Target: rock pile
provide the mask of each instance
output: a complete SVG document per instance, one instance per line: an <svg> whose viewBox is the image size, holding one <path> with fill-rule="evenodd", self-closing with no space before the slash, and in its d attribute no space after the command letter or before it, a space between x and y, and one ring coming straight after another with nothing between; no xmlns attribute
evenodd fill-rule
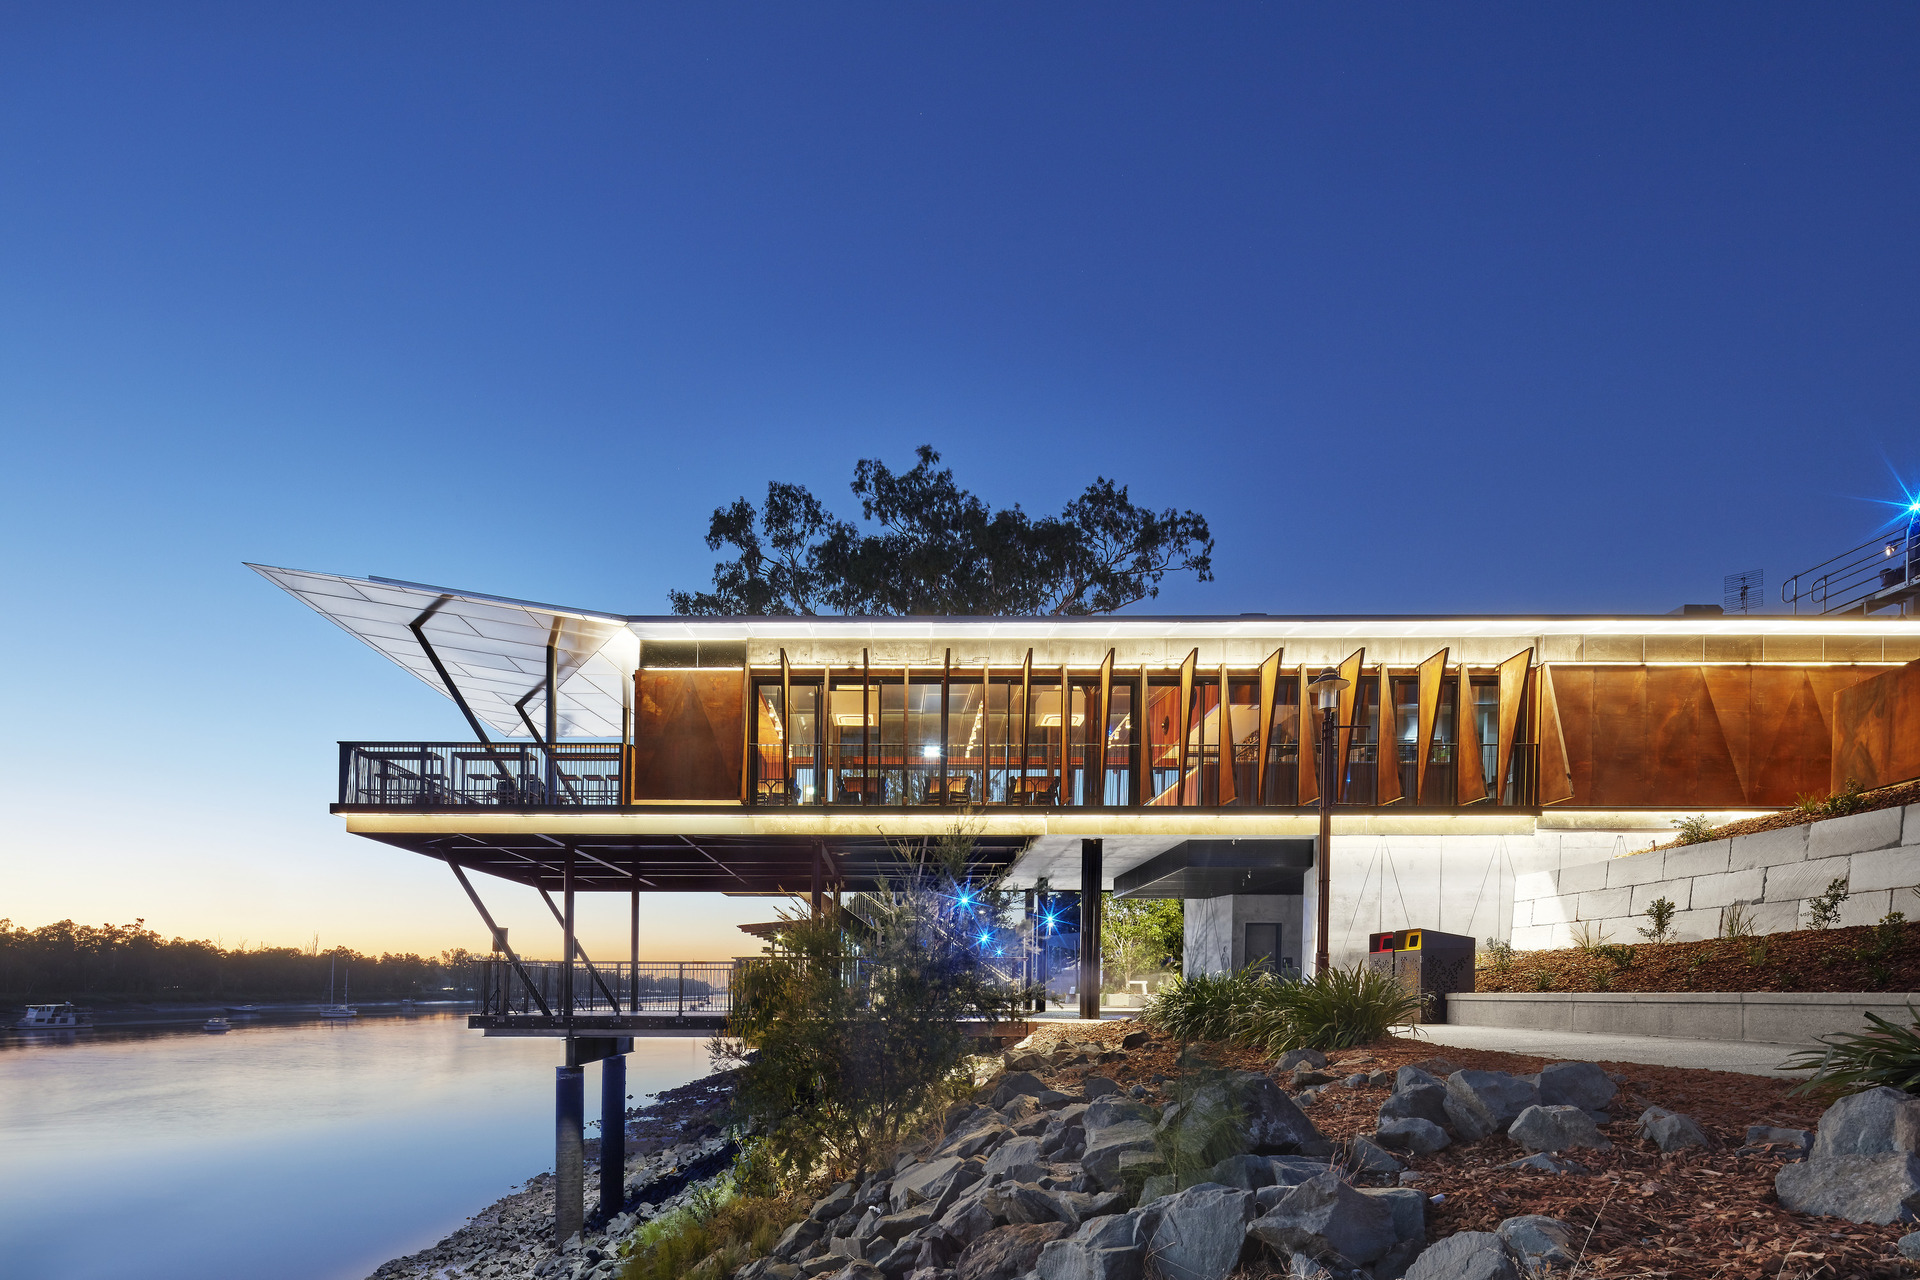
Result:
<svg viewBox="0 0 1920 1280"><path fill-rule="evenodd" d="M1538 1215L1508 1219L1496 1233L1464 1233L1428 1247L1425 1193L1398 1183L1403 1167L1393 1151L1435 1150L1465 1133L1506 1132L1527 1115L1526 1132L1602 1146L1592 1117L1612 1099L1613 1084L1592 1064L1564 1064L1537 1079L1457 1070L1443 1082L1421 1069L1401 1069L1376 1137L1331 1142L1270 1076L1255 1072L1220 1073L1160 1108L1121 1093L1105 1077L1089 1076L1073 1091L1051 1087L1041 1074L1063 1063L1103 1061L1097 1047L1068 1044L1049 1056L1018 1048L1005 1056L1006 1074L947 1115L940 1139L883 1173L832 1190L763 1257L734 1272L735 1280L1221 1280L1252 1257L1275 1257L1295 1276L1334 1280L1456 1280L1518 1276L1571 1258L1565 1224ZM1321 1074L1324 1057L1307 1050L1277 1064L1295 1081Z"/></svg>

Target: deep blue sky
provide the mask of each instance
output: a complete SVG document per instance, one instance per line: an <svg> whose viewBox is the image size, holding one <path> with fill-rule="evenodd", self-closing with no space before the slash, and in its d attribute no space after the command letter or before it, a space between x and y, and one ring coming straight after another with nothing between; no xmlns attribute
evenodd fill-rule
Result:
<svg viewBox="0 0 1920 1280"><path fill-rule="evenodd" d="M0 747L15 920L148 914L169 929L214 932L187 904L245 895L251 914L225 936L377 938L380 926L320 917L314 878L410 886L389 855L355 848L324 813L335 738L454 735L454 711L242 570L240 559L405 578L620 611L664 610L667 587L704 585L706 512L785 477L844 504L852 460L930 442L985 497L1050 510L1105 472L1150 504L1199 508L1217 530L1216 584L1169 583L1156 608L1202 612L1655 611L1718 597L1721 574L1763 566L1773 581L1871 535L1900 479L1920 480L1920 11L1910 5L1298 6L421 5L10 5L0 10L0 529L13 740ZM84 890L35 870L54 856L100 870Z"/></svg>

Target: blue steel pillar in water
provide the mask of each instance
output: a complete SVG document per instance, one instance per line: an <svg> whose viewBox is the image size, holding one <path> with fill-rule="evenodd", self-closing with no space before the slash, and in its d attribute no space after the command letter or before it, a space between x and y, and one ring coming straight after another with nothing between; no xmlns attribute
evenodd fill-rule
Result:
<svg viewBox="0 0 1920 1280"><path fill-rule="evenodd" d="M583 1141L584 1073L580 1066L561 1066L556 1069L555 1243L561 1247L583 1227Z"/></svg>
<svg viewBox="0 0 1920 1280"><path fill-rule="evenodd" d="M616 1053L604 1058L601 1065L602 1105L600 1161L599 1218L604 1219L620 1212L624 1199L626 1067L624 1054Z"/></svg>

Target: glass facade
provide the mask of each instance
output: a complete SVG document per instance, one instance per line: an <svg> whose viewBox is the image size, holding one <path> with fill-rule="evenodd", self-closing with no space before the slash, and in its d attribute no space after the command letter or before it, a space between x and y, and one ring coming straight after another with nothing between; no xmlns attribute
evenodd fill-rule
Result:
<svg viewBox="0 0 1920 1280"><path fill-rule="evenodd" d="M1103 683L1098 672L1036 674L968 669L820 672L752 672L752 803L802 805L1288 808L1299 806L1303 718L1297 674L1277 678L1269 706L1263 706L1258 671L1194 674L1185 707L1177 671L1116 672ZM1457 678L1449 674L1428 717L1432 736L1423 785L1417 756L1422 709L1413 673L1392 676L1383 708L1378 672L1367 672L1357 684L1340 803L1445 807L1457 804ZM1471 681L1472 719L1489 803L1520 804L1531 791L1533 749L1522 726L1504 788L1494 789L1500 716L1498 684L1482 676ZM1268 732L1264 778L1259 754L1263 718ZM1382 786L1384 770L1392 770L1399 787Z"/></svg>

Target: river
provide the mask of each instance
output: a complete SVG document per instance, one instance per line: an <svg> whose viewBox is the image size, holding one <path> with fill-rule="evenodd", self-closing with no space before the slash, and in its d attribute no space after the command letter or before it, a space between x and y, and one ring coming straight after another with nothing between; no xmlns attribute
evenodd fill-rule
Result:
<svg viewBox="0 0 1920 1280"><path fill-rule="evenodd" d="M143 1280L361 1280L384 1261L429 1246L527 1178L552 1169L555 1040L485 1038L456 1013L377 1014L365 1010L356 1022L240 1020L223 1036L192 1028L105 1028L64 1036L0 1036L0 1275L27 1280L138 1276ZM691 1037L638 1039L627 1072L633 1102L709 1073L704 1039ZM589 1116L598 1114L598 1067L587 1068Z"/></svg>

